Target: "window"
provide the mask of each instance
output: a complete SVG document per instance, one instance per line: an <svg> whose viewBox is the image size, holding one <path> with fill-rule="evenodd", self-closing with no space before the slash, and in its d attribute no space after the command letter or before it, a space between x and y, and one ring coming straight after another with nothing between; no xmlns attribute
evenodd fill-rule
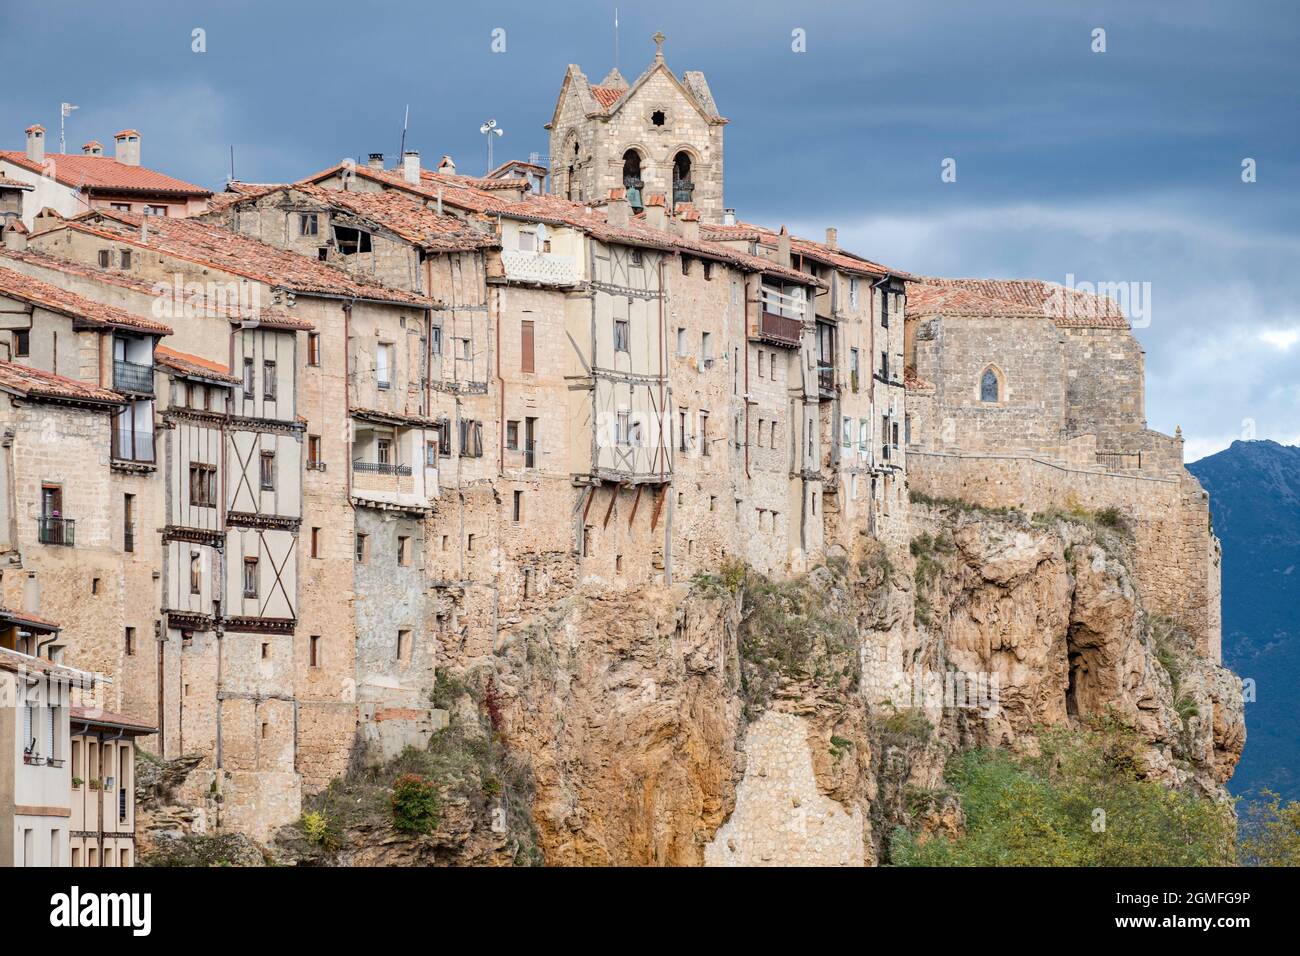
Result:
<svg viewBox="0 0 1300 956"><path fill-rule="evenodd" d="M378 438L376 441L376 460L378 464L387 465L391 463L392 459L392 440L388 438Z"/></svg>
<svg viewBox="0 0 1300 956"><path fill-rule="evenodd" d="M533 373L535 369L534 344L534 336L535 332L533 320L521 320L521 362L520 369L522 373Z"/></svg>
<svg viewBox="0 0 1300 956"><path fill-rule="evenodd" d="M764 351L760 349L757 353L757 374L759 378L765 377L764 371L765 367L766 355Z"/></svg>
<svg viewBox="0 0 1300 956"><path fill-rule="evenodd" d="M536 251L536 237L535 232L526 230L520 230L518 237L518 251L531 253Z"/></svg>
<svg viewBox="0 0 1300 956"><path fill-rule="evenodd" d="M652 123L656 126L664 126L666 122L666 115L664 110L654 110L651 116Z"/></svg>
<svg viewBox="0 0 1300 956"><path fill-rule="evenodd" d="M688 449L688 441L687 418L688 413L686 409L679 409L679 450L685 453Z"/></svg>
<svg viewBox="0 0 1300 956"><path fill-rule="evenodd" d="M312 527L310 530L310 555L313 559L321 557L321 527Z"/></svg>
<svg viewBox="0 0 1300 956"><path fill-rule="evenodd" d="M131 250L127 249L120 249L120 269L127 270L131 268Z"/></svg>
<svg viewBox="0 0 1300 956"><path fill-rule="evenodd" d="M438 443L435 441L425 441L425 467L436 467L438 455Z"/></svg>
<svg viewBox="0 0 1300 956"><path fill-rule="evenodd" d="M311 635L309 638L309 667L320 667L320 647L321 635Z"/></svg>
<svg viewBox="0 0 1300 956"><path fill-rule="evenodd" d="M320 335L316 332L309 332L307 336L307 357L306 361L309 366L320 366Z"/></svg>
<svg viewBox="0 0 1300 956"><path fill-rule="evenodd" d="M397 639L397 661L405 663L410 662L412 649L412 632L407 629L399 629Z"/></svg>
<svg viewBox="0 0 1300 956"><path fill-rule="evenodd" d="M121 203L115 202L110 204L110 208L115 211L124 212L129 212L132 208L130 203Z"/></svg>
<svg viewBox="0 0 1300 956"><path fill-rule="evenodd" d="M30 332L27 330L16 330L14 333L14 353L16 357L27 357L30 353Z"/></svg>
<svg viewBox="0 0 1300 956"><path fill-rule="evenodd" d="M701 359L705 362L706 367L712 365L712 342L711 333L704 330L701 334Z"/></svg>
<svg viewBox="0 0 1300 956"><path fill-rule="evenodd" d="M507 421L506 432L506 447L510 450L518 450L519 421L515 420Z"/></svg>
<svg viewBox="0 0 1300 956"><path fill-rule="evenodd" d="M270 646L269 642L263 642L261 645L261 658L264 660L270 660Z"/></svg>
<svg viewBox="0 0 1300 956"><path fill-rule="evenodd" d="M710 449L707 430L709 417L708 413L704 411L699 411L699 442L702 456L710 456Z"/></svg>
<svg viewBox="0 0 1300 956"><path fill-rule="evenodd" d="M482 441L482 423L476 420L468 419L461 419L459 423L460 427L460 453L462 457L482 457L483 452Z"/></svg>
<svg viewBox="0 0 1300 956"><path fill-rule="evenodd" d="M889 377L889 366L888 353L885 351L881 351L881 376L883 380L888 381Z"/></svg>
<svg viewBox="0 0 1300 956"><path fill-rule="evenodd" d="M692 260L690 256L683 255L681 258L681 269L683 275L690 275L690 269Z"/></svg>
<svg viewBox="0 0 1300 956"><path fill-rule="evenodd" d="M271 360L267 360L263 362L263 389L264 399L272 401L276 400L276 362Z"/></svg>
<svg viewBox="0 0 1300 956"><path fill-rule="evenodd" d="M124 632L124 647L126 656L134 656L135 652L135 646L136 629L133 627L125 627Z"/></svg>
<svg viewBox="0 0 1300 956"><path fill-rule="evenodd" d="M617 412L616 425L616 444L621 445L625 445L629 443L629 437L630 429L629 425L630 417L630 412L626 409L619 409Z"/></svg>
<svg viewBox="0 0 1300 956"><path fill-rule="evenodd" d="M395 347L390 343L380 343L377 348L376 355L376 377L378 388L387 390L391 387L392 381L393 351Z"/></svg>
<svg viewBox="0 0 1300 956"><path fill-rule="evenodd" d="M189 467L190 485L190 504L196 507L216 507L216 465L201 463L191 463Z"/></svg>
<svg viewBox="0 0 1300 956"><path fill-rule="evenodd" d="M123 494L123 550L128 553L134 551L134 528L135 494Z"/></svg>
<svg viewBox="0 0 1300 956"><path fill-rule="evenodd" d="M713 273L714 263L704 259L702 263L704 277L706 281L711 281L713 277Z"/></svg>
<svg viewBox="0 0 1300 956"><path fill-rule="evenodd" d="M275 490L275 453L271 451L263 451L260 455L260 485L262 490Z"/></svg>
<svg viewBox="0 0 1300 956"><path fill-rule="evenodd" d="M255 383L254 360L246 357L243 361L243 390L245 399L253 399L255 392Z"/></svg>
<svg viewBox="0 0 1300 956"><path fill-rule="evenodd" d="M679 357L687 356L687 329L678 327L676 334L676 352Z"/></svg>
<svg viewBox="0 0 1300 956"><path fill-rule="evenodd" d="M318 236L319 227L318 216L316 213L303 213L299 215L299 236L310 237Z"/></svg>
<svg viewBox="0 0 1300 956"><path fill-rule="evenodd" d="M471 533L467 535L466 551L473 552L475 547L475 542L476 538L475 534Z"/></svg>
<svg viewBox="0 0 1300 956"><path fill-rule="evenodd" d="M639 249L632 249L630 255L630 265L639 267L643 265L643 252Z"/></svg>
<svg viewBox="0 0 1300 956"><path fill-rule="evenodd" d="M243 567L243 598L258 598L258 559L254 557L245 557Z"/></svg>
<svg viewBox="0 0 1300 956"><path fill-rule="evenodd" d="M523 513L523 490L514 490L513 495L512 519L515 523L519 523L522 519Z"/></svg>
<svg viewBox="0 0 1300 956"><path fill-rule="evenodd" d="M319 469L322 463L321 448L321 437L317 435L309 435L307 441L307 468Z"/></svg>
<svg viewBox="0 0 1300 956"><path fill-rule="evenodd" d="M445 457L449 457L451 453L451 435L450 424L447 418L443 416L437 428L438 452L439 456Z"/></svg>
<svg viewBox="0 0 1300 956"><path fill-rule="evenodd" d="M625 352L629 351L629 321L622 319L615 319L613 329L613 346L615 351Z"/></svg>
<svg viewBox="0 0 1300 956"><path fill-rule="evenodd" d="M111 262L111 252L105 249L98 252L98 261L100 268L108 269Z"/></svg>
<svg viewBox="0 0 1300 956"><path fill-rule="evenodd" d="M368 555L368 535L364 533L357 533L355 540L355 559L357 563L362 564L367 563Z"/></svg>
<svg viewBox="0 0 1300 956"><path fill-rule="evenodd" d="M458 357L462 360L467 361L471 360L472 355L471 346L471 340L467 337L462 337L457 339L459 353Z"/></svg>
<svg viewBox="0 0 1300 956"><path fill-rule="evenodd" d="M190 557L190 592L193 596L201 593L202 585L202 566L201 553L197 551L192 551Z"/></svg>
<svg viewBox="0 0 1300 956"><path fill-rule="evenodd" d="M168 213L168 207L164 205L146 205L145 210L144 209L145 215L164 217L166 217Z"/></svg>
<svg viewBox="0 0 1300 956"><path fill-rule="evenodd" d="M889 315L891 294L887 292L882 292L881 309L881 326L888 329L889 323Z"/></svg>
<svg viewBox="0 0 1300 956"><path fill-rule="evenodd" d="M858 308L859 298L859 280L855 277L849 277L849 299L850 307L855 310Z"/></svg>
<svg viewBox="0 0 1300 956"><path fill-rule="evenodd" d="M987 368L982 374L980 382L980 401L987 403L996 403L1000 401L1000 383L996 372L991 368Z"/></svg>
<svg viewBox="0 0 1300 956"><path fill-rule="evenodd" d="M851 390L855 393L859 391L860 352L856 347L850 350L850 376Z"/></svg>
<svg viewBox="0 0 1300 956"><path fill-rule="evenodd" d="M409 536L400 535L397 540L397 561L400 566L410 566L411 562L411 557L410 540Z"/></svg>
<svg viewBox="0 0 1300 956"><path fill-rule="evenodd" d="M436 357L441 356L442 352L442 328L439 326L432 326L430 332L431 332L430 345L430 355Z"/></svg>

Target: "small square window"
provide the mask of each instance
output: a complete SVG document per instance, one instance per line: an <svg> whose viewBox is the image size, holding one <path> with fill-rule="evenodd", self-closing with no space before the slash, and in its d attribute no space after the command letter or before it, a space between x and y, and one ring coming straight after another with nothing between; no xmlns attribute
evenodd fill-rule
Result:
<svg viewBox="0 0 1300 956"><path fill-rule="evenodd" d="M30 332L27 330L18 330L14 332L14 353L16 357L27 357L30 353Z"/></svg>

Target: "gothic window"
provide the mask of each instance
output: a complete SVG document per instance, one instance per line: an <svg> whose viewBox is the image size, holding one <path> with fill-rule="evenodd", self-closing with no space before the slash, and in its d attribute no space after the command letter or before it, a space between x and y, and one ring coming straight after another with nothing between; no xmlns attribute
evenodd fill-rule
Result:
<svg viewBox="0 0 1300 956"><path fill-rule="evenodd" d="M637 211L643 208L642 191L644 187L644 182L642 177L641 154L635 149L627 149L623 155L623 183L628 201L633 209Z"/></svg>
<svg viewBox="0 0 1300 956"><path fill-rule="evenodd" d="M985 369L981 376L980 383L980 401L987 403L998 403L1001 399L1001 383L998 375L994 368L990 367Z"/></svg>
<svg viewBox="0 0 1300 956"><path fill-rule="evenodd" d="M685 151L681 151L676 154L673 164L673 205L692 202L693 187L691 158Z"/></svg>

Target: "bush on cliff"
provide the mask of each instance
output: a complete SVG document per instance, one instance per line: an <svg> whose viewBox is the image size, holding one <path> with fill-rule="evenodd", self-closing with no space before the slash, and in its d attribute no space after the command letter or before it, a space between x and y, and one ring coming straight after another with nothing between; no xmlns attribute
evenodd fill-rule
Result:
<svg viewBox="0 0 1300 956"><path fill-rule="evenodd" d="M1134 736L1115 722L1102 719L1083 731L1054 729L1042 734L1040 757L1017 756L1003 749L976 749L950 758L945 774L949 786L959 795L966 818L965 832L959 837L934 836L927 839L900 829L891 840L891 863L910 866L1181 866L1226 865L1232 862L1234 821L1230 808L1209 798L1187 792L1177 792L1138 777Z"/></svg>
<svg viewBox="0 0 1300 956"><path fill-rule="evenodd" d="M1241 822L1241 862L1247 865L1300 867L1300 801L1293 801L1283 804L1277 791L1264 790L1258 798L1248 803Z"/></svg>

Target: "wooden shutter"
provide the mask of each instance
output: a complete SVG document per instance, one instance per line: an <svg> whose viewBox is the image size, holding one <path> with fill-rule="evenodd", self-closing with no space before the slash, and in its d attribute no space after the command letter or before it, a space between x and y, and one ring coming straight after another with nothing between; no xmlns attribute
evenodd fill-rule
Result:
<svg viewBox="0 0 1300 956"><path fill-rule="evenodd" d="M534 360L534 322L530 320L522 320L521 325L521 373L533 373L535 369Z"/></svg>

